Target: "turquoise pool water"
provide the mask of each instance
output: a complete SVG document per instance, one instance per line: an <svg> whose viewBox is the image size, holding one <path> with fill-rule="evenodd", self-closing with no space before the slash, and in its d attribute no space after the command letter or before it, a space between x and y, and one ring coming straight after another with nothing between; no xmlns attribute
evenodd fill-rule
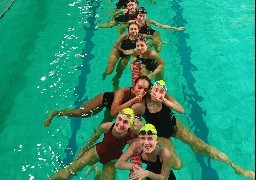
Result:
<svg viewBox="0 0 256 180"><path fill-rule="evenodd" d="M0 76L1 80L0 97L0 148L0 179L13 179L17 180L34 179L44 179L55 170L70 163L78 152L80 147L86 142L103 118L103 112L93 117L86 119L59 117L55 119L50 127L46 128L41 124L51 110L79 107L83 102L102 92L113 90L112 81L115 72L103 82L101 75L105 67L110 52L114 42L119 36L115 33L116 28L110 29L101 29L95 28L99 21L107 22L109 15L109 8L114 7L114 3L109 4L104 1L91 0L65 1L35 1L30 0L22 1L17 0L0 20L0 64ZM176 0L158 1L156 6L148 2L141 0L140 5L148 8L148 19L154 19L160 23L186 27L185 32L175 32L156 28L161 32L163 40L168 43L164 45L160 54L166 62L166 71L165 76L169 86L169 91L185 107L186 115L177 115L193 132L205 141L223 151L237 164L245 168L255 170L255 104L255 87L254 14L255 5L253 1L244 1L240 0L230 1L180 1ZM194 153L188 146L174 139L175 148L183 162L183 168L175 172L177 179L187 180L210 179L246 179L238 175L227 165ZM126 87L131 85L131 76L128 67L120 78L119 87ZM128 172L118 171L117 180L124 179ZM73 179L84 179L86 168ZM87 179L93 179L93 174L90 174Z"/></svg>

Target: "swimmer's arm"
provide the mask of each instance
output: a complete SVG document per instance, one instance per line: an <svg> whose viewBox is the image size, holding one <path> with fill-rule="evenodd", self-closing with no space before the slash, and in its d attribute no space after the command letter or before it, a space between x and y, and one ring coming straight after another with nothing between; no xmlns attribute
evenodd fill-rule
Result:
<svg viewBox="0 0 256 180"><path fill-rule="evenodd" d="M149 79L151 79L163 70L164 66L164 63L163 59L159 56L157 52L153 51L152 51L150 56L149 58L155 59L159 65L158 66L152 73L147 76L151 76L150 75L153 77Z"/></svg>
<svg viewBox="0 0 256 180"><path fill-rule="evenodd" d="M138 150L140 146L139 143L136 142L134 143L130 146L129 147L122 155L117 161L115 164L115 167L118 169L128 170L132 170L135 164L128 162L127 162L130 157L132 157L133 154Z"/></svg>
<svg viewBox="0 0 256 180"><path fill-rule="evenodd" d="M99 139L102 134L108 132L113 124L112 122L107 122L109 123L104 123L100 125L98 129L94 134L89 140L86 144L81 150L82 151L84 151L89 147L96 141Z"/></svg>
<svg viewBox="0 0 256 180"><path fill-rule="evenodd" d="M131 108L134 112L137 118L136 117L136 121L138 119L141 123L141 117L145 112L145 105L144 107L145 102L143 100L142 102L136 103L131 106Z"/></svg>
<svg viewBox="0 0 256 180"><path fill-rule="evenodd" d="M162 102L169 107L182 114L186 113L185 112L184 109L171 95L167 94L166 93L165 98L163 98Z"/></svg>
<svg viewBox="0 0 256 180"><path fill-rule="evenodd" d="M161 24L153 20L148 20L148 23L151 24L155 25L156 26L160 27L164 29L179 30L184 30L184 27L175 27L167 25Z"/></svg>
<svg viewBox="0 0 256 180"><path fill-rule="evenodd" d="M111 18L112 20L117 16L120 14L127 12L127 9L120 9L116 10L114 14L113 14Z"/></svg>
<svg viewBox="0 0 256 180"><path fill-rule="evenodd" d="M151 35L145 34L141 34L141 36L145 37L147 39L152 39L154 37Z"/></svg>
<svg viewBox="0 0 256 180"><path fill-rule="evenodd" d="M120 44L122 41L123 40L126 38L127 38L128 35L127 34L123 34L123 36L122 34L116 42L115 41L114 48L115 48L120 51L124 52L124 51L120 46Z"/></svg>
<svg viewBox="0 0 256 180"><path fill-rule="evenodd" d="M125 108L131 107L136 101L136 98L131 99L126 102L127 103L122 104L122 103L126 98L127 100L127 93L124 91L130 91L129 89L125 88L123 89L121 89L116 92L115 95L111 108L110 112L112 117L115 117L119 112L121 110Z"/></svg>
<svg viewBox="0 0 256 180"><path fill-rule="evenodd" d="M163 148L161 152L162 160L162 164L161 175L164 177L162 178L161 176L161 179L168 180L169 175L171 167L171 154L169 150L165 148Z"/></svg>

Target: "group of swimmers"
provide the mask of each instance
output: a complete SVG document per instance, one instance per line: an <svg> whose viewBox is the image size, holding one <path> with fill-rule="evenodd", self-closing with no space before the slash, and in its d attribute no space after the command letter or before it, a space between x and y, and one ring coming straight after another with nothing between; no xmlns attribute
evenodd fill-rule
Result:
<svg viewBox="0 0 256 180"><path fill-rule="evenodd" d="M116 169L130 170L130 179L134 180L149 179L162 179L175 180L176 178L172 168L177 170L182 167L182 163L175 151L172 144L171 137L178 139L190 146L194 152L205 154L214 159L228 164L234 169L237 174L253 179L255 178L255 173L249 170L245 170L233 163L225 154L214 147L210 146L190 132L188 128L184 126L180 120L176 118L172 110L182 114L184 113L183 107L169 94L167 94L167 85L164 80L164 61L159 55L162 46L162 42L159 33L150 27L150 23L165 28L180 30L184 30L183 26L178 28L160 24L152 20L146 20L147 10L143 7L137 8L138 1L134 0L119 0L116 4L117 8L111 20L106 24L100 23L98 27L112 27L121 23L118 33L123 33L125 28L128 27L128 33L121 35L115 44L108 61L108 65L103 74L103 78L112 73L117 62L120 61L123 66L117 68L124 69L131 56L132 87L128 88L122 88L114 92L106 92L98 95L89 101L85 103L78 109L53 111L44 122L44 126L49 126L56 115L63 116L81 117L85 118L93 116L100 112L105 108L109 112L111 116L103 121L99 126L97 130L81 150L77 157L71 164L55 173L50 179L67 179L75 174L86 166L93 165L95 172L95 179L111 180L115 179ZM151 44L154 46L155 50L148 49L147 38L152 39ZM103 168L101 172L95 164L98 162L103 163ZM95 142L99 139L102 134L104 134L103 140L95 145ZM122 152L126 144L130 144L128 148L124 153ZM146 163L146 169L142 168L141 163ZM141 120L142 116L146 122L144 125ZM111 122L115 116L116 118L115 122ZM153 86L150 82L154 80Z"/></svg>

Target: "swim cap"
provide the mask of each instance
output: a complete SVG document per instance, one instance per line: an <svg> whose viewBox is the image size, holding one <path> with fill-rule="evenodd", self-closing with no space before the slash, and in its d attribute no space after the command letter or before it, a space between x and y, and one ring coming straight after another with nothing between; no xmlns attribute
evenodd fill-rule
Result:
<svg viewBox="0 0 256 180"><path fill-rule="evenodd" d="M137 10L137 14L147 14L147 12L146 8L142 7L141 7Z"/></svg>
<svg viewBox="0 0 256 180"><path fill-rule="evenodd" d="M130 123L131 127L133 125L135 116L134 111L130 108L126 108L124 109L120 111L119 110L119 114L125 115L128 119Z"/></svg>
<svg viewBox="0 0 256 180"><path fill-rule="evenodd" d="M157 81L152 85L155 86L153 85L160 87L162 87L167 93L167 86L165 81L163 80L159 80Z"/></svg>
<svg viewBox="0 0 256 180"><path fill-rule="evenodd" d="M145 135L145 134L149 135L153 135L157 140L157 131L154 125L148 123L144 125L140 130L139 134L141 135Z"/></svg>

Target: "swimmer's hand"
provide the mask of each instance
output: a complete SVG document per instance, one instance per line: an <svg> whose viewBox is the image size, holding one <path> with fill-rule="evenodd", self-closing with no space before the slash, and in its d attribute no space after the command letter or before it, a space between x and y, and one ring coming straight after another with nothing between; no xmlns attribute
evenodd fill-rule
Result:
<svg viewBox="0 0 256 180"><path fill-rule="evenodd" d="M152 97L158 101L161 102L166 102L167 99L163 96L165 95L163 94L156 96L154 92L152 90L150 94L151 96Z"/></svg>
<svg viewBox="0 0 256 180"><path fill-rule="evenodd" d="M132 99L133 104L142 102L142 95L139 95L135 97Z"/></svg>
<svg viewBox="0 0 256 180"><path fill-rule="evenodd" d="M50 126L51 122L52 121L48 119L44 121L44 126L46 127Z"/></svg>
<svg viewBox="0 0 256 180"><path fill-rule="evenodd" d="M100 22L96 25L100 28L103 28L107 25L105 24L101 22Z"/></svg>
<svg viewBox="0 0 256 180"><path fill-rule="evenodd" d="M133 170L133 173L131 174L129 179L132 180L143 179L149 175L149 172L148 171L141 168L140 166L136 165L135 165L132 170Z"/></svg>
<svg viewBox="0 0 256 180"><path fill-rule="evenodd" d="M130 50L125 50L122 52L126 55L129 55L133 54L134 50L132 49Z"/></svg>
<svg viewBox="0 0 256 180"><path fill-rule="evenodd" d="M174 28L175 30L180 31L185 30L185 27L178 27Z"/></svg>
<svg viewBox="0 0 256 180"><path fill-rule="evenodd" d="M55 112L51 112L49 116L44 122L45 123L43 123L45 127L51 126L50 125L52 120L54 116L55 116L60 113L58 112L60 111L53 111Z"/></svg>

